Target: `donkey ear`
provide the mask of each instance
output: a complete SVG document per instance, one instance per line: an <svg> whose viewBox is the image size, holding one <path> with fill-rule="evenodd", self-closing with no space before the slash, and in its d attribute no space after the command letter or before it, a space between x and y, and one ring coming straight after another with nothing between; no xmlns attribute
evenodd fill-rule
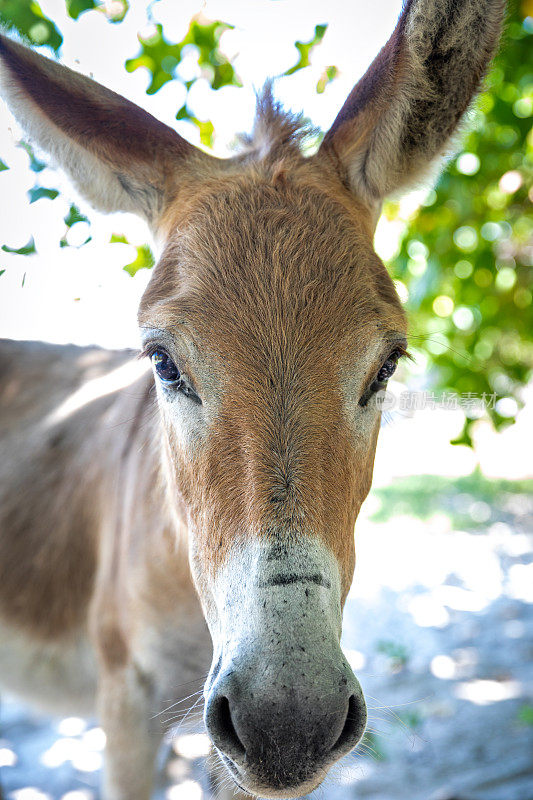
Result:
<svg viewBox="0 0 533 800"><path fill-rule="evenodd" d="M348 97L323 141L318 155L334 156L351 190L375 208L386 195L422 177L445 152L450 139L476 91L497 45L505 4L504 0L407 0L392 36Z"/></svg>
<svg viewBox="0 0 533 800"><path fill-rule="evenodd" d="M104 87L0 34L0 92L19 121L38 145L50 154L67 173L79 191L98 209L104 211L131 211L144 217L156 228L159 216L176 190L176 173L212 159L181 138L174 130L157 120L139 107Z"/></svg>

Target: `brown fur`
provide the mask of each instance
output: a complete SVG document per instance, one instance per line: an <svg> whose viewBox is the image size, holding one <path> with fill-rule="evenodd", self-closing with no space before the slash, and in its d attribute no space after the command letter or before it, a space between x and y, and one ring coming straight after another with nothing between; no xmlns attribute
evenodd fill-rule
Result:
<svg viewBox="0 0 533 800"><path fill-rule="evenodd" d="M107 446L115 395L106 396L83 407L58 424L47 426L44 421L64 399L66 377L71 394L88 380L95 378L133 357L127 353L112 355L104 351L4 342L0 351L3 390L0 396L2 445L0 523L0 614L39 637L47 638L70 633L72 629L84 623L93 591L98 552L97 532L108 497L108 486L102 480L102 452L110 454L109 470L118 469L119 453L111 453ZM131 400L125 397L119 417L124 425L130 412Z"/></svg>
<svg viewBox="0 0 533 800"><path fill-rule="evenodd" d="M249 167L238 174L208 185L173 223L175 232L140 306L140 326L173 330L177 321L188 322L203 350L207 351L225 380L225 396L212 440L197 462L179 458L179 444L167 432L175 481L203 542L200 548L215 571L233 541L229 534L252 531L271 536L283 528L298 536L318 530L346 569L344 591L351 581L351 534L357 512L369 488L373 454L354 448L339 389L339 372L350 369L378 330L405 331L405 320L390 279L372 250L368 217L339 185L331 195L324 191L320 165L313 166L296 154L285 161L283 182L279 180L280 164Z"/></svg>

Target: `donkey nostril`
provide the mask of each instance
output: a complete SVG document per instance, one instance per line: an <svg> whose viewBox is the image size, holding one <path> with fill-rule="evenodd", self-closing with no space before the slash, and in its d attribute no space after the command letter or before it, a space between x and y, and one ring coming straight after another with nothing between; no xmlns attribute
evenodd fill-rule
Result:
<svg viewBox="0 0 533 800"><path fill-rule="evenodd" d="M337 740L333 746L332 751L348 750L355 746L361 735L364 729L366 721L366 711L363 709L353 693L349 699L347 716L342 730Z"/></svg>
<svg viewBox="0 0 533 800"><path fill-rule="evenodd" d="M238 746L244 754L244 747L239 738L235 729L231 716L229 701L227 697L222 697L219 706L219 717L221 729L229 740L231 740L233 744Z"/></svg>
<svg viewBox="0 0 533 800"><path fill-rule="evenodd" d="M223 696L216 701L216 706L213 710L210 719L213 736L216 745L225 753L232 757L244 756L245 752L245 748L238 735L232 720L229 701L227 697Z"/></svg>

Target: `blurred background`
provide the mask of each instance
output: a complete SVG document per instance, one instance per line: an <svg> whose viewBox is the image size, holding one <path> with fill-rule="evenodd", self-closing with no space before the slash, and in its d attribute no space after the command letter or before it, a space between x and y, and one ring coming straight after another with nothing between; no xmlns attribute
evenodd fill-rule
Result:
<svg viewBox="0 0 533 800"><path fill-rule="evenodd" d="M533 212L533 1L512 1L501 49L444 173L435 187L423 187L385 205L376 233L376 249L390 269L410 318L412 363L405 365L393 383L377 453L374 486L357 523L357 571L345 612L344 647L370 703L370 723L363 745L340 765L315 794L317 798L388 800L533 800L533 548ZM0 23L42 51L135 101L193 142L224 157L234 152L237 132L251 129L256 91L268 76L276 76L275 95L288 107L304 113L319 130L326 131L351 88L393 31L402 0L353 1L239 0L0 0ZM0 336L118 347L137 347L136 308L158 254L143 223L127 214L102 216L90 210L40 152L34 151L6 109L0 103ZM93 720L42 718L10 696L0 704L0 781L9 800L96 800L105 736ZM159 800L210 800L204 769L206 735L183 724L162 754ZM319 133L307 143L310 151L320 143Z"/></svg>

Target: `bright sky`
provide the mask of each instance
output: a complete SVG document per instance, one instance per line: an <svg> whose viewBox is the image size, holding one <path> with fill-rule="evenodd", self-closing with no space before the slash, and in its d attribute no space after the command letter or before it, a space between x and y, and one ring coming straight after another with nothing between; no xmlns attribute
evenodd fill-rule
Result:
<svg viewBox="0 0 533 800"><path fill-rule="evenodd" d="M401 9L401 0L331 0L326 4L318 0L208 0L202 3L197 0L130 0L130 9L123 23L111 25L102 14L90 11L74 22L66 14L64 0L40 0L41 9L55 22L65 38L60 53L61 61L138 103L193 142L198 142L198 130L187 122L175 122L175 112L183 105L185 89L175 80L150 97L145 92L150 76L144 68L127 74L123 61L138 54L137 32L145 32L155 23L162 22L167 39L178 42L185 35L191 16L200 10L211 19L221 19L236 27L223 35L221 47L232 60L245 88L226 87L214 93L203 78L194 84L187 103L199 119L212 119L217 136L216 152L224 156L236 132L250 130L254 111L254 88L259 88L267 77L282 73L298 60L293 41L313 38L315 24L329 23L323 42L314 50L312 66L276 82L276 95L287 107L305 112L317 126L327 129L354 84L390 35ZM39 174L39 185L63 189L56 200L43 198L28 206L27 192L34 184L36 175L29 170L27 153L15 145L23 134L0 101L0 156L11 169L0 173L0 240L15 249L25 245L33 234L39 255L28 257L0 253L0 269L7 270L0 277L0 336L82 344L95 343L110 347L137 346L136 309L150 272L141 269L133 279L121 268L136 257L133 246L108 243L112 233L124 233L130 242L139 245L151 239L146 226L132 215L97 215L77 196L61 173L48 169ZM58 248L64 232L63 218L73 200L90 217L92 241L82 247ZM315 93L316 82L326 66L335 64L341 75L320 96ZM69 240L77 245L87 238L88 230L83 222L72 227ZM195 64L186 60L179 67L185 79L195 76Z"/></svg>

